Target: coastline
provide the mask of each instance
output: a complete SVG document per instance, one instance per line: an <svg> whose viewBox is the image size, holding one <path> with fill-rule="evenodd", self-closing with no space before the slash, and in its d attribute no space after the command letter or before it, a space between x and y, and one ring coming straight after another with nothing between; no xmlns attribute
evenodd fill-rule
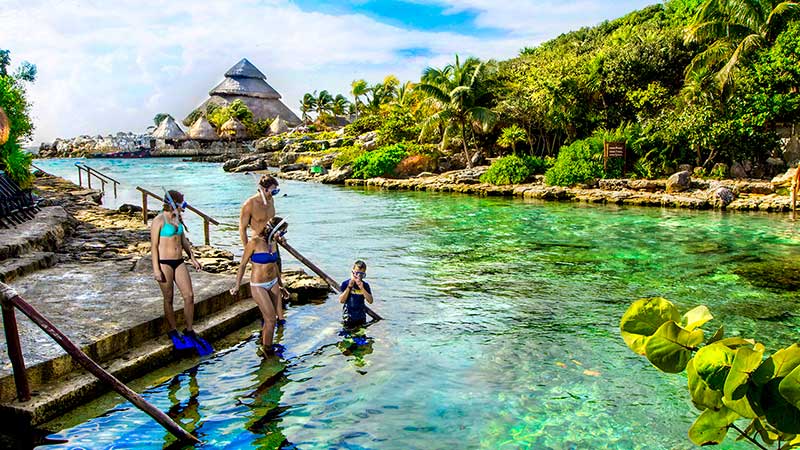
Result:
<svg viewBox="0 0 800 450"><path fill-rule="evenodd" d="M479 182L480 175L487 170L487 165L475 168L452 171L441 174L423 174L414 178L395 179L382 177L366 179L343 178L334 172L329 175L316 175L304 170L284 171L271 174L283 179L389 190L406 190L457 193L480 196L499 196L550 201L573 202L709 210L759 211L772 212L791 212L791 202L789 196L781 192L784 183L775 183L763 180L709 180L692 178L686 189L680 192L666 192L667 180L602 179L592 186L565 187L544 185L543 176L536 176L534 182L514 185L493 185ZM728 190L733 197L723 198Z"/></svg>

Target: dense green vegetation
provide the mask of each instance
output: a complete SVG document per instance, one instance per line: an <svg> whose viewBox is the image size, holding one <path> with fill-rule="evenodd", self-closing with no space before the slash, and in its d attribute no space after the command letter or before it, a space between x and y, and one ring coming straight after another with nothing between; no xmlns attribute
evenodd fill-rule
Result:
<svg viewBox="0 0 800 450"><path fill-rule="evenodd" d="M545 180L553 184L583 183L598 178L622 175L622 165L617 161L604 171L602 163L602 141L614 138L628 143L628 175L648 178L672 174L681 163L697 167L701 173L711 173L717 163L749 162L763 168L768 157L779 156L779 142L774 131L776 124L800 120L800 26L797 1L671 0L599 25L571 32L532 48L524 48L518 57L502 62L455 58L453 65L426 69L418 82L400 83L393 75L373 85L359 79L352 83L353 108L359 118L344 131L352 136L376 129L382 145L403 142L436 143L437 149L466 167L486 156L525 155L556 158Z"/></svg>
<svg viewBox="0 0 800 450"><path fill-rule="evenodd" d="M661 371L668 373L680 373L685 370L692 403L701 413L689 430L689 438L697 445L719 444L724 440L729 430L733 430L758 448L790 449L800 447L800 346L794 344L767 356L765 345L739 336L725 338L722 326L707 340L701 327L713 318L706 306L699 306L681 315L676 307L666 299L657 297L638 300L631 305L620 321L621 334L630 349L646 358ZM749 419L749 425L741 426L735 422Z"/></svg>
<svg viewBox="0 0 800 450"><path fill-rule="evenodd" d="M14 73L9 72L11 60L9 50L0 50L0 104L8 118L10 125L9 140L0 146L0 169L7 172L12 179L24 186L30 183L30 171L31 155L23 151L22 144L31 138L34 128L30 115L30 103L26 100L25 82L34 82L36 75L36 67L28 62L22 62Z"/></svg>

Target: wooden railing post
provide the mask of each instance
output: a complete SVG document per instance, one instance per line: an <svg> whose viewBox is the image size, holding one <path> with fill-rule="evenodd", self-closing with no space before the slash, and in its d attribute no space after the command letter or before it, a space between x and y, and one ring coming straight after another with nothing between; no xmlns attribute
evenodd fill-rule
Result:
<svg viewBox="0 0 800 450"><path fill-rule="evenodd" d="M116 200L117 196L117 187L118 183L116 181L113 183L114 193L114 197Z"/></svg>
<svg viewBox="0 0 800 450"><path fill-rule="evenodd" d="M206 219L204 219L204 233L205 245L210 245L210 232L209 221Z"/></svg>
<svg viewBox="0 0 800 450"><path fill-rule="evenodd" d="M22 354L14 308L9 298L4 295L0 297L0 306L2 309L3 322L9 356L12 366L18 400L22 402L30 400L31 395L26 372L23 354Z"/></svg>
<svg viewBox="0 0 800 450"><path fill-rule="evenodd" d="M79 186L82 187L82 172L81 167L76 164L76 166L78 170Z"/></svg>
<svg viewBox="0 0 800 450"><path fill-rule="evenodd" d="M143 192L142 193L142 218L144 223L147 224L148 220L148 212L147 197L147 193Z"/></svg>
<svg viewBox="0 0 800 450"><path fill-rule="evenodd" d="M87 184L89 189L92 189L91 180L91 172L90 172L87 167Z"/></svg>
<svg viewBox="0 0 800 450"><path fill-rule="evenodd" d="M105 192L105 187L106 181L101 178L101 190L104 194Z"/></svg>
<svg viewBox="0 0 800 450"><path fill-rule="evenodd" d="M138 408L149 415L168 431L179 439L195 443L199 443L198 439L182 428L166 414L151 404L91 359L74 343L31 305L26 302L10 287L0 282L0 298L17 308L54 340L73 358L82 366L100 380L105 383Z"/></svg>

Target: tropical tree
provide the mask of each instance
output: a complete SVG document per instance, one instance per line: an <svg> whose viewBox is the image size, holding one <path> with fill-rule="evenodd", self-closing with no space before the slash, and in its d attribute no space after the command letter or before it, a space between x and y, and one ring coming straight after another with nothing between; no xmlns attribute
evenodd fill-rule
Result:
<svg viewBox="0 0 800 450"><path fill-rule="evenodd" d="M516 144L520 142L525 142L527 139L527 135L524 129L523 129L515 124L508 127L503 128L500 136L497 141L497 144L504 148L512 148L512 154L516 155Z"/></svg>
<svg viewBox="0 0 800 450"><path fill-rule="evenodd" d="M333 99L331 106L331 111L334 115L341 116L346 115L348 112L350 104L349 100L342 94L337 94Z"/></svg>
<svg viewBox="0 0 800 450"><path fill-rule="evenodd" d="M173 117L170 114L166 113L159 113L154 116L153 121L156 127L158 127L164 119Z"/></svg>
<svg viewBox="0 0 800 450"><path fill-rule="evenodd" d="M355 115L358 116L360 112L359 106L361 105L360 97L364 96L366 98L369 91L369 87L367 82L363 79L359 79L357 80L353 80L351 84L351 94L354 98Z"/></svg>
<svg viewBox="0 0 800 450"><path fill-rule="evenodd" d="M460 134L467 166L472 167L471 156L468 149L468 135L475 125L485 132L493 125L496 118L495 113L488 108L489 97L485 84L489 65L473 57L469 58L462 64L457 54L454 64L450 64L441 69L429 67L423 71L422 81L414 88L424 93L435 106L435 112L425 119L422 125L421 137L428 135L435 126L442 130L440 144L443 149L448 145L452 134Z"/></svg>
<svg viewBox="0 0 800 450"><path fill-rule="evenodd" d="M301 101L300 109L302 114L302 119L304 123L308 123L310 118L308 113L314 110L316 106L316 101L315 96L310 93L305 93Z"/></svg>
<svg viewBox="0 0 800 450"><path fill-rule="evenodd" d="M706 0L699 9L692 24L687 28L685 38L687 43L707 44L706 49L694 57L687 70L687 75L701 67L710 67L717 71L716 77L720 92L730 92L736 72L742 62L751 58L757 50L770 46L790 17L796 16L800 9L800 4L796 1L761 0Z"/></svg>
<svg viewBox="0 0 800 450"><path fill-rule="evenodd" d="M314 90L314 103L317 115L317 119L319 120L323 117L325 113L332 110L334 101L334 97L326 90L321 90L318 95Z"/></svg>

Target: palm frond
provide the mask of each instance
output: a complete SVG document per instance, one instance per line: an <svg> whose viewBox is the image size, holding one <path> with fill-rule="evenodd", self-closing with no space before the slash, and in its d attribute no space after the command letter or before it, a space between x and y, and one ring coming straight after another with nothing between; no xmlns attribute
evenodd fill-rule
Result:
<svg viewBox="0 0 800 450"><path fill-rule="evenodd" d="M716 77L719 83L721 90L725 91L726 87L733 81L733 77L740 61L754 51L763 46L764 42L764 38L758 34L752 34L741 41L723 68L718 72Z"/></svg>
<svg viewBox="0 0 800 450"><path fill-rule="evenodd" d="M496 113L485 107L473 107L467 111L470 118L475 122L479 124L485 133L496 123L497 117Z"/></svg>
<svg viewBox="0 0 800 450"><path fill-rule="evenodd" d="M710 69L714 69L720 65L725 61L729 60L733 50L733 45L729 41L719 40L712 44L704 51L695 56L686 69L686 74L697 71L701 67L705 67Z"/></svg>
<svg viewBox="0 0 800 450"><path fill-rule="evenodd" d="M436 99L438 101L445 104L449 103L452 98L439 87L435 85L427 83L419 83L413 88L425 94Z"/></svg>
<svg viewBox="0 0 800 450"><path fill-rule="evenodd" d="M784 1L773 8L766 19L764 27L764 34L767 39L770 40L779 33L780 26L788 19L796 17L800 14L800 3L793 1Z"/></svg>

